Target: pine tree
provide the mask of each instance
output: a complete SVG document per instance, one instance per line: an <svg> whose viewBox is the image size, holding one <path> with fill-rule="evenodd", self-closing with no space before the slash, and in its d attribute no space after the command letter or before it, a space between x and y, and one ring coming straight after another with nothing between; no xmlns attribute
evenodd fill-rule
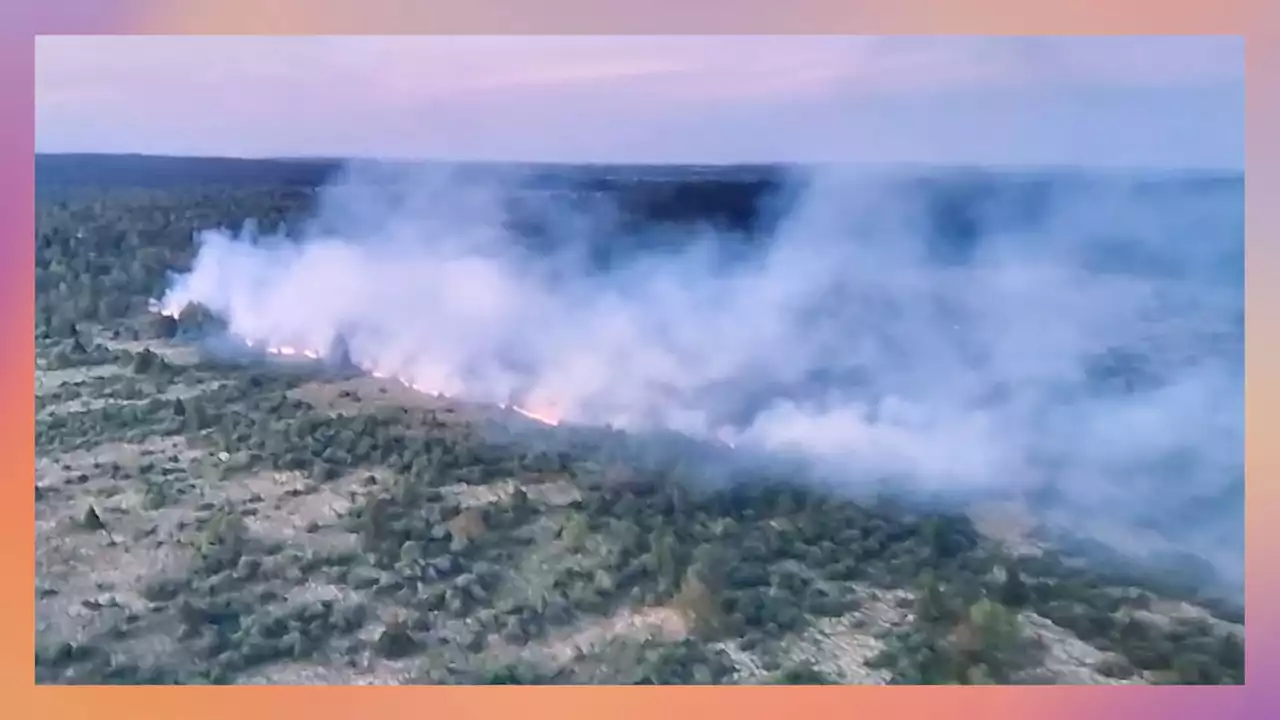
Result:
<svg viewBox="0 0 1280 720"><path fill-rule="evenodd" d="M1030 589L1016 565L1010 565L1006 570L1006 578L1001 588L1000 597L1001 604L1011 608L1020 608L1026 606L1031 601L1031 593Z"/></svg>

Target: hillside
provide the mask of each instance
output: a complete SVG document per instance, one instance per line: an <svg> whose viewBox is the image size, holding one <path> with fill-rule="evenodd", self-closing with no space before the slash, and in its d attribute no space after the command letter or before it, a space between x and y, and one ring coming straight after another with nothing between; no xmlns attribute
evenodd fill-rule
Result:
<svg viewBox="0 0 1280 720"><path fill-rule="evenodd" d="M164 318L147 311L173 269L191 265L193 231L257 219L263 227L298 223L314 214L315 191L334 170L331 163L78 157L38 158L37 263L36 669L41 683L697 683L1243 683L1243 611L1207 596L1195 565L1180 562L1181 577L1087 554L1054 538L1026 508L1010 503L930 510L883 494L833 494L789 470L714 444L537 421L510 409L420 393L399 382L297 361L233 361L210 351L207 317ZM559 180L572 193L611 187L634 226L698 220L751 235L768 223L762 202L777 185L752 173L742 178ZM964 258L965 232L992 183L942 193L935 220L961 241L939 256L942 263ZM1031 200L1005 222L1030 222L1038 211ZM1006 191L1034 200L1036 181Z"/></svg>

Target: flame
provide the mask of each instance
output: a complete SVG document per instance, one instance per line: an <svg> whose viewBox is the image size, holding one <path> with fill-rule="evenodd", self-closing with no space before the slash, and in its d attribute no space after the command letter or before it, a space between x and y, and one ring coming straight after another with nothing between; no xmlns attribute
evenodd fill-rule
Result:
<svg viewBox="0 0 1280 720"><path fill-rule="evenodd" d="M178 319L182 310L186 306L178 307L167 305L160 299L149 299L148 305L151 312L174 319Z"/></svg>
<svg viewBox="0 0 1280 720"><path fill-rule="evenodd" d="M516 412L524 416L547 425L556 426L560 424L560 419L556 416L548 411L539 411L511 404L510 408Z"/></svg>
<svg viewBox="0 0 1280 720"><path fill-rule="evenodd" d="M268 354L287 357L302 356L311 359L320 359L322 355L319 351L306 348L297 348L290 346L271 346L264 349Z"/></svg>
<svg viewBox="0 0 1280 720"><path fill-rule="evenodd" d="M554 408L544 404L534 407L511 404L498 404L503 410L511 410L525 417L548 426L559 426L564 419ZM445 395L437 388L431 388L408 377L374 367L366 364L362 369L374 378L393 381L417 392L438 397ZM288 357L302 356L315 361L324 358L324 353L316 349L295 347L287 345L266 345L250 340L244 340L246 346L262 348L269 355ZM182 307L167 306L159 300L151 300L149 304L152 312L174 318L179 316ZM713 433L713 437L731 449L736 449L737 445L730 433L723 431Z"/></svg>
<svg viewBox="0 0 1280 720"><path fill-rule="evenodd" d="M255 341L245 340L245 344L250 347L260 347L269 355L284 357L296 357L300 356L315 360L323 359L324 354L318 350L284 345L263 345ZM410 378L370 367L362 367L370 376L379 379L392 380L421 394L442 396L438 389L429 387ZM549 426L558 426L562 420L558 413L547 407L537 408L501 404L500 408L513 410L526 417ZM168 306L160 300L150 300L149 309L155 313L175 318L179 316L182 307Z"/></svg>

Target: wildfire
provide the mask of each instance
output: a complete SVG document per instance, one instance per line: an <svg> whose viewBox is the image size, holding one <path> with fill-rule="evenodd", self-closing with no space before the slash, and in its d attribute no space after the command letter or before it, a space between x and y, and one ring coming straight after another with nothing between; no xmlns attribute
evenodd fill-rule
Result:
<svg viewBox="0 0 1280 720"><path fill-rule="evenodd" d="M274 347L268 347L264 350L269 354L286 357L294 357L299 356L319 360L323 355L318 351L310 349L301 348L297 348L290 346L276 346Z"/></svg>
<svg viewBox="0 0 1280 720"><path fill-rule="evenodd" d="M283 345L263 345L246 339L245 344L251 347L257 347L269 355L281 357L303 357L314 360L321 360L325 354L315 349ZM501 408L513 410L523 416L549 426L557 426L562 422L559 414L548 408L535 408L502 404ZM429 395L440 395L438 389L429 387L410 378L370 367L363 367L371 377L395 381L415 391ZM151 312L175 318L180 314L180 308L168 307L158 300L151 300L150 305Z"/></svg>
<svg viewBox="0 0 1280 720"><path fill-rule="evenodd" d="M177 320L180 315L181 308L166 306L160 299L150 299L148 303L150 311L157 314Z"/></svg>
<svg viewBox="0 0 1280 720"><path fill-rule="evenodd" d="M560 424L560 419L546 411L536 411L532 409L514 405L509 407L516 412L524 416L547 425L556 426Z"/></svg>
<svg viewBox="0 0 1280 720"><path fill-rule="evenodd" d="M437 387L433 388L404 375L371 365L361 365L362 370L373 378L392 381L422 394L443 397L444 393ZM555 427L560 425L564 418L555 408L543 403L536 406L523 406L512 404L500 403L499 407L505 410L513 411L524 417L548 426ZM285 345L269 345L245 339L247 347L258 348L269 355L280 357L303 357L313 360L323 359L326 355L318 349ZM736 449L737 445L731 433L723 430L713 433L713 438L729 448ZM173 308L163 307L158 301L152 301L151 308L153 312L176 318L179 313Z"/></svg>

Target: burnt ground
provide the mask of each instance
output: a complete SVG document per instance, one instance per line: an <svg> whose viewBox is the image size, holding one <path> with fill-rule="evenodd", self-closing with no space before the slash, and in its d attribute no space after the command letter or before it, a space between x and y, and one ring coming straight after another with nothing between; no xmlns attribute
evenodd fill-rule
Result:
<svg viewBox="0 0 1280 720"><path fill-rule="evenodd" d="M37 369L36 572L37 678L43 683L1102 683L1241 682L1243 674L1243 617L1140 578L1100 573L1052 548L1016 505L984 505L965 515L929 514L866 499L857 502L766 476L719 489L701 488L674 465L629 462L624 451L584 442L572 454L540 444L539 436L561 432L499 408L466 406L374 378L329 378L287 367L218 365L176 340L124 341L99 333L74 352L43 342Z"/></svg>

